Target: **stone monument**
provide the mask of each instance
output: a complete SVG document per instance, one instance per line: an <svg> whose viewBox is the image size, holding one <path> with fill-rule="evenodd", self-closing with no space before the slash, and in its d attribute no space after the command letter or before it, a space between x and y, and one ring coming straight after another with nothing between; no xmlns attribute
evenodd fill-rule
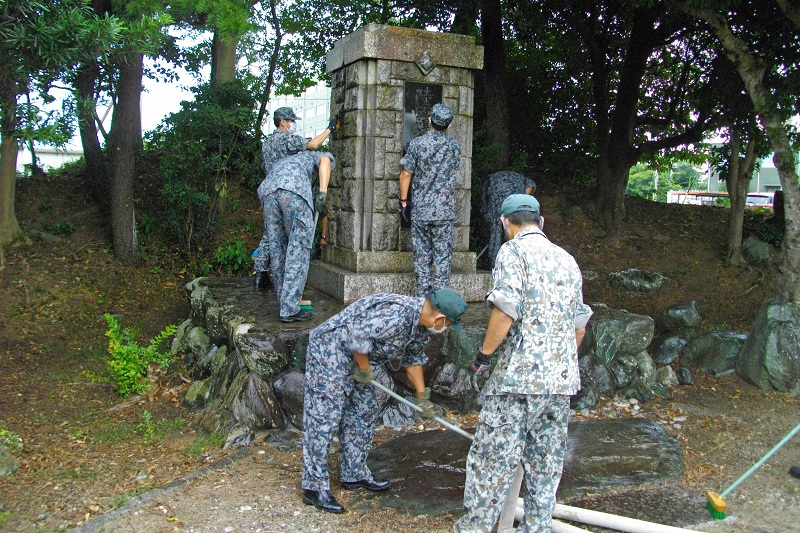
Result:
<svg viewBox="0 0 800 533"><path fill-rule="evenodd" d="M415 295L410 230L402 227L398 211L400 159L411 139L427 131L429 109L440 101L453 108L455 116L446 133L461 144L462 156L457 182L457 213L450 285L469 301L481 301L491 287L490 272L476 270L476 255L469 250L474 71L483 66L483 48L474 44L474 37L373 24L369 24L336 42L326 59L326 69L332 75L331 110L340 119L341 129L332 136L331 149L337 159L329 192L329 229L321 260L312 261L307 284L311 287L346 303L380 291Z"/></svg>

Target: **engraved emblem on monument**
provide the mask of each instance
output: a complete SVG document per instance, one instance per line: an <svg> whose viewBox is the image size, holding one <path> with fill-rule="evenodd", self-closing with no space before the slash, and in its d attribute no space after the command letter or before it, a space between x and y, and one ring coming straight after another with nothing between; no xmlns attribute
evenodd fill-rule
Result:
<svg viewBox="0 0 800 533"><path fill-rule="evenodd" d="M436 64L428 51L424 51L415 61L415 62L420 69L425 76L432 71L436 66Z"/></svg>
<svg viewBox="0 0 800 533"><path fill-rule="evenodd" d="M428 116L433 105L442 102L442 84L406 82L404 88L403 151L403 154L407 151L408 146L412 139L427 132L429 128Z"/></svg>

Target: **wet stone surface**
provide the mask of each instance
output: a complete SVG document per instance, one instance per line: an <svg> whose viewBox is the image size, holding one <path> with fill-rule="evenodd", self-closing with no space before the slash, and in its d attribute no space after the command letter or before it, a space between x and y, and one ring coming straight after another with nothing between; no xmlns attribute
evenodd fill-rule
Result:
<svg viewBox="0 0 800 533"><path fill-rule="evenodd" d="M600 494L621 488L651 484L679 483L683 470L683 453L680 446L657 422L647 419L617 419L570 422L567 458L558 494L559 500L591 494ZM418 515L460 514L463 510L462 504L466 457L471 441L444 430L434 430L425 432L403 435L370 452L369 465L375 476L393 480L392 490L382 493L361 493L358 505L368 509L375 501L380 506L393 508Z"/></svg>

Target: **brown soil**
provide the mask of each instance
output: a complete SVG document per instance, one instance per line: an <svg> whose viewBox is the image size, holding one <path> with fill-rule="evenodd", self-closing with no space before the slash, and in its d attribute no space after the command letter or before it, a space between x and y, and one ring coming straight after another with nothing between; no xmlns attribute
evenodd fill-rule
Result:
<svg viewBox="0 0 800 533"><path fill-rule="evenodd" d="M143 344L169 324L181 323L189 314L183 284L201 274L198 260L194 267L155 241L143 246L144 259L130 266L113 258L106 228L87 191L74 178L58 177L20 180L17 195L17 216L32 237L62 221L75 225L73 234L56 239L46 237L7 248L0 284L0 428L21 436L20 471L0 479L0 531L54 531L77 526L123 505L127 499L178 480L233 452L220 449L218 440L196 433L180 402L186 386L179 363L167 376L154 376L152 392L123 402L106 381L106 312L116 315L123 327L140 330ZM550 239L571 249L583 270L597 272L598 278L585 282L585 299L656 317L665 307L689 299L698 300L707 316L701 328L746 331L762 301L775 295L776 270L739 267L724 265L725 209L657 204L636 200L628 201L629 225L638 235L609 243L584 209L570 202L571 195L544 193L541 198ZM106 531L227 530L231 531L410 530L448 531L453 517L416 517L387 512L354 511L340 517L324 515L299 503L299 452L281 452L258 441L249 456L173 490L141 504L141 509L109 522ZM699 373L695 385L678 388L672 398L646 406L647 415L661 419L687 451L683 487L702 495L706 488L724 489L798 423L798 397L759 391L734 376L719 378ZM800 462L800 440L797 436L727 499L735 519L701 527L705 531L792 531L800 521L800 481L787 476L788 466ZM667 288L654 294L616 292L605 283L607 273L634 267L659 272L671 278ZM243 194L219 239L240 238L252 249L259 239L258 229L260 209L252 197ZM606 400L591 416L631 416ZM358 496L336 492L346 505Z"/></svg>

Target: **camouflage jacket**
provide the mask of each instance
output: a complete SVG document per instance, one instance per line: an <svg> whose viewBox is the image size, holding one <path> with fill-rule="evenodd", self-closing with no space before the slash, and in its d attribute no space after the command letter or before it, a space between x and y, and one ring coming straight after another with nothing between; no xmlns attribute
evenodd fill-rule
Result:
<svg viewBox="0 0 800 533"><path fill-rule="evenodd" d="M336 335L336 341L342 348L352 352L367 354L370 361L379 365L391 360L399 361L399 366L404 367L426 364L427 360L424 350L430 335L426 328L417 325L425 298L421 298L392 294L375 294L356 301L342 311L319 326L313 331L313 335Z"/></svg>
<svg viewBox="0 0 800 533"><path fill-rule="evenodd" d="M266 176L270 172L275 163L284 157L298 153L306 149L307 143L307 139L295 134L291 134L280 129L277 129L265 139L262 146L262 152L263 166Z"/></svg>
<svg viewBox="0 0 800 533"><path fill-rule="evenodd" d="M461 151L458 142L447 136L445 132L432 130L410 141L406 155L400 160L401 167L412 174L411 191L412 198L411 213L412 219L419 222L442 221L450 221L455 219L455 210L456 206L455 189L457 174L460 165Z"/></svg>
<svg viewBox="0 0 800 533"><path fill-rule="evenodd" d="M495 223L500 215L500 209L505 198L512 194L524 194L528 187L535 187L534 181L521 174L510 171L502 171L491 174L487 177L483 184L483 188L481 214L494 219L490 222Z"/></svg>
<svg viewBox="0 0 800 533"><path fill-rule="evenodd" d="M498 350L497 364L485 388L486 394L574 394L580 389L580 384L575 331L584 328L592 313L591 309L583 303L581 273L575 259L561 248L551 243L540 229L533 226L522 229L515 237L500 248L493 273L494 285L486 297L487 303L497 307L514 320L508 336Z"/></svg>
<svg viewBox="0 0 800 533"><path fill-rule="evenodd" d="M334 157L329 152L310 151L303 151L297 154L288 156L278 161L258 188L258 196L261 198L279 189L288 190L302 197L313 210L313 200L312 185L318 178L319 164L322 156L328 156L331 161L331 171L335 165Z"/></svg>

